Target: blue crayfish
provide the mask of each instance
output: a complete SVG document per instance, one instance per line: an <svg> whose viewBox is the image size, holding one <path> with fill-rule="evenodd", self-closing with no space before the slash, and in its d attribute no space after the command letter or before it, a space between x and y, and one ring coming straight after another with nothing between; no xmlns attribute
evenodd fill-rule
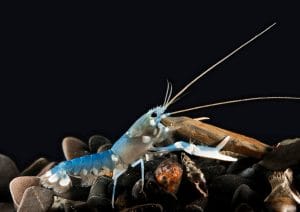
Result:
<svg viewBox="0 0 300 212"><path fill-rule="evenodd" d="M157 147L158 144L172 137L172 133L176 130L171 127L167 127L162 124L161 120L173 114L201 108L244 101L249 101L261 99L300 99L296 97L258 97L238 100L234 100L196 107L170 113L165 113L169 106L177 100L180 95L199 79L211 70L234 54L242 48L270 29L274 24L269 27L230 53L199 75L188 84L173 97L171 99L172 91L172 86L168 83L167 91L163 105L150 110L143 115L129 128L127 132L120 137L109 150L99 153L89 155L62 162L50 170L41 177L41 184L46 187L50 188L59 193L66 192L72 186L72 182L70 176L81 177L81 186L89 186L101 175L111 175L114 183L113 191L112 206L114 202L115 189L117 184L117 179L131 166L141 165L141 171L142 183L144 178L144 164L143 159L146 154L153 152L161 152L184 151L192 155L228 161L235 161L238 159L221 154L220 151L226 144L229 140L229 136L226 137L215 147L195 145L189 142L183 141L179 141L164 147Z"/></svg>

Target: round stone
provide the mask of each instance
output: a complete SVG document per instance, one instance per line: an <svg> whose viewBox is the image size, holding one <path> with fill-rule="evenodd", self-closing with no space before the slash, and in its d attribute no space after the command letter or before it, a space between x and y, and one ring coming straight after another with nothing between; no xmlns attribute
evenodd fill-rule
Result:
<svg viewBox="0 0 300 212"><path fill-rule="evenodd" d="M8 200L9 192L9 182L14 178L19 175L19 171L14 162L8 157L2 154L0 154L0 199L3 200Z"/></svg>
<svg viewBox="0 0 300 212"><path fill-rule="evenodd" d="M39 186L40 179L38 177L32 176L21 176L23 177L18 177L13 179L10 183L9 186L11 194L14 204L18 207L22 199L24 193L26 189L32 186Z"/></svg>
<svg viewBox="0 0 300 212"><path fill-rule="evenodd" d="M51 190L37 186L34 186L27 188L24 193L23 197L20 203L20 205L18 209L18 212L37 211L48 211L48 210L51 206L53 202L53 193Z"/></svg>
<svg viewBox="0 0 300 212"><path fill-rule="evenodd" d="M89 142L89 146L90 152L94 153L98 152L98 149L103 146L109 146L110 149L111 145L111 141L105 137L100 135L95 135L91 137L90 136Z"/></svg>
<svg viewBox="0 0 300 212"><path fill-rule="evenodd" d="M81 140L74 137L67 137L63 139L62 146L64 154L66 159L69 160L79 157L89 154L88 148L87 144L86 144L82 141Z"/></svg>

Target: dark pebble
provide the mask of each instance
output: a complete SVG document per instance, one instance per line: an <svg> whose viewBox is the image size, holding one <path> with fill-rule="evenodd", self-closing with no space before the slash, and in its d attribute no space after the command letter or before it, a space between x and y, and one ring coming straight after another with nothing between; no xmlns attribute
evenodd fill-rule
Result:
<svg viewBox="0 0 300 212"><path fill-rule="evenodd" d="M18 212L29 212L27 211L36 212L43 212L48 211L48 210L51 206L53 202L53 193L51 190L37 186L32 186L34 187L27 188L25 192L24 193L22 200L18 209Z"/></svg>
<svg viewBox="0 0 300 212"><path fill-rule="evenodd" d="M200 166L203 173L207 182L208 183L209 183L217 177L222 175L226 173L226 167L222 165L218 164L214 165L204 166Z"/></svg>
<svg viewBox="0 0 300 212"><path fill-rule="evenodd" d="M249 185L255 183L247 179L237 175L226 174L215 178L211 183L208 188L209 199L208 200L208 206L209 210L216 211L221 210L221 209L226 211L230 210L232 197L235 191L240 185L244 184Z"/></svg>
<svg viewBox="0 0 300 212"><path fill-rule="evenodd" d="M294 138L292 139L286 139L278 143L277 146L282 145L288 145L292 144L296 142L299 142L300 140L300 138Z"/></svg>
<svg viewBox="0 0 300 212"><path fill-rule="evenodd" d="M245 204L249 206L256 211L257 211L263 207L263 200L256 192L251 189L248 185L243 184L239 186L234 193L233 197L232 198L232 208L235 209L240 207L242 205L240 204Z"/></svg>
<svg viewBox="0 0 300 212"><path fill-rule="evenodd" d="M139 205L129 208L125 208L127 209L122 210L122 212L142 212L146 211L161 212L163 211L163 206L159 204L149 203L147 204Z"/></svg>
<svg viewBox="0 0 300 212"><path fill-rule="evenodd" d="M27 188L34 186L39 186L40 182L40 180L38 177L32 176L21 176L23 177L18 177L13 179L10 183L9 186L11 194L14 204L18 207L22 199L24 193Z"/></svg>
<svg viewBox="0 0 300 212"><path fill-rule="evenodd" d="M13 204L9 203L0 203L0 211L3 212L15 212L15 210Z"/></svg>
<svg viewBox="0 0 300 212"><path fill-rule="evenodd" d="M81 140L74 137L67 137L63 139L62 146L64 155L67 160L71 160L71 159L83 156L89 154L88 148L87 144L86 144L82 141Z"/></svg>
<svg viewBox="0 0 300 212"><path fill-rule="evenodd" d="M110 148L111 146L111 141L105 137L100 135L94 135L89 138L89 146L90 152L94 153L98 152L98 150L100 147L104 147L105 146ZM101 148L103 149L105 148Z"/></svg>
<svg viewBox="0 0 300 212"><path fill-rule="evenodd" d="M146 195L143 189L142 188L142 179L141 179L137 181L136 182L132 188L132 195L134 199L142 200L146 200Z"/></svg>
<svg viewBox="0 0 300 212"><path fill-rule="evenodd" d="M186 205L185 207L185 211L194 212L192 211L197 212L201 212L205 211L205 209L207 204L207 200L202 198L202 199L197 200L191 203Z"/></svg>
<svg viewBox="0 0 300 212"><path fill-rule="evenodd" d="M99 211L95 208L91 208L86 202L72 201L68 201L64 206L64 212L96 212Z"/></svg>
<svg viewBox="0 0 300 212"><path fill-rule="evenodd" d="M92 186L87 200L87 204L92 207L103 208L107 208L111 207L111 191L108 192L108 186L112 181L112 179L108 177L104 176L99 176L95 182Z"/></svg>
<svg viewBox="0 0 300 212"><path fill-rule="evenodd" d="M234 212L255 212L255 211L251 206L246 203L242 203L240 204L235 208ZM258 210L261 211L263 210Z"/></svg>
<svg viewBox="0 0 300 212"><path fill-rule="evenodd" d="M277 171L282 171L288 168L299 164L300 160L300 153L299 155L300 149L300 138L287 142L287 144L282 145L278 145L274 150L266 154L264 158L259 162L260 165L270 170Z"/></svg>
<svg viewBox="0 0 300 212"><path fill-rule="evenodd" d="M229 174L237 174L244 170L245 169L252 166L253 164L257 162L257 160L252 158L242 158L237 161L233 163L231 163L227 169L226 173Z"/></svg>
<svg viewBox="0 0 300 212"><path fill-rule="evenodd" d="M165 207L172 208L176 208L177 206L177 198L173 193L167 192L158 184L152 172L147 172L145 176L145 180L144 189L142 189L141 185L141 180L138 180L135 184L132 189L132 195L135 199L135 202L142 203L146 203L153 202L158 203L164 206Z"/></svg>
<svg viewBox="0 0 300 212"><path fill-rule="evenodd" d="M262 196L267 196L271 189L271 187L267 177L269 174L271 172L258 164L254 164L253 166L246 169L239 174L239 176L241 176L250 180L256 183L253 183L251 188L261 195Z"/></svg>
<svg viewBox="0 0 300 212"><path fill-rule="evenodd" d="M112 144L106 143L108 144L104 144L100 146L97 150L97 153L99 153L107 150L111 148L112 146Z"/></svg>
<svg viewBox="0 0 300 212"><path fill-rule="evenodd" d="M14 162L8 157L2 154L0 154L0 199L1 201L5 201L9 200L9 184L11 180L19 175L19 171Z"/></svg>
<svg viewBox="0 0 300 212"><path fill-rule="evenodd" d="M49 164L49 161L45 158L40 158L35 161L28 167L24 170L22 172L20 175L21 176L34 176L39 174L43 168Z"/></svg>

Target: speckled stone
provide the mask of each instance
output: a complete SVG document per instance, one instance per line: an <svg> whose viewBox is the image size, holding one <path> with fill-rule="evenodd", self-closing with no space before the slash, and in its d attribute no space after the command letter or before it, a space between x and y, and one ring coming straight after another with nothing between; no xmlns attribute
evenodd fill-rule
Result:
<svg viewBox="0 0 300 212"><path fill-rule="evenodd" d="M33 186L28 188L27 188L23 195L23 197L20 203L20 205L18 209L18 212L26 212L30 211L35 212L43 212L48 211L48 210L51 206L53 202L53 193L51 190L37 186Z"/></svg>
<svg viewBox="0 0 300 212"><path fill-rule="evenodd" d="M21 176L23 177L18 177L13 179L10 183L9 186L11 194L14 204L18 207L22 199L24 193L26 189L32 186L39 186L40 179L38 177L32 176Z"/></svg>

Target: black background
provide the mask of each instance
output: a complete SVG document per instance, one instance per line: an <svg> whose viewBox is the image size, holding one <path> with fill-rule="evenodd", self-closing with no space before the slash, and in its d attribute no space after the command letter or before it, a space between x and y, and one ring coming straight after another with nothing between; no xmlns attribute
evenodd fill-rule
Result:
<svg viewBox="0 0 300 212"><path fill-rule="evenodd" d="M134 120L150 108L162 103L165 91L167 78L172 83L176 92L194 77L244 42L274 22L278 22L276 26L256 41L222 64L189 89L188 94L172 107L170 111L187 107L226 100L255 96L274 95L300 96L299 73L299 15L292 5L257 4L250 3L227 5L152 5L66 5L55 6L27 5L15 5L7 14L3 15L1 33L2 57L0 77L1 113L1 131L0 152L13 158L21 168L41 156L47 157L51 160L62 160L61 140L66 136L75 136L87 141L91 135L101 134L115 140L124 133ZM211 118L209 123L247 135L272 144L286 138L299 137L299 111L300 101L268 101L237 104L205 109L184 114L193 117L207 116Z"/></svg>

